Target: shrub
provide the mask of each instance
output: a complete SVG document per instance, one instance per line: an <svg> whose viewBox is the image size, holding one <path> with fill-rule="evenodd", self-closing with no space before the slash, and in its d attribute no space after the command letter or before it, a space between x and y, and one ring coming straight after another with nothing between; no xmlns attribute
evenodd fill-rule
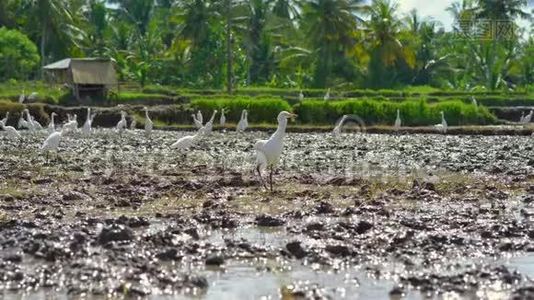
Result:
<svg viewBox="0 0 534 300"><path fill-rule="evenodd" d="M196 110L201 110L206 119L211 116L212 111L216 108L219 112L224 107L227 119L237 123L240 118L242 109L247 109L249 122L261 123L262 122L275 123L278 113L284 110L291 111L291 106L285 101L279 98L262 98L240 97L234 98L210 98L196 99L191 101L191 107Z"/></svg>
<svg viewBox="0 0 534 300"><path fill-rule="evenodd" d="M0 30L0 80L15 79L24 79L29 77L36 69L40 60L36 46L26 35L16 30L10 30L3 27Z"/></svg>

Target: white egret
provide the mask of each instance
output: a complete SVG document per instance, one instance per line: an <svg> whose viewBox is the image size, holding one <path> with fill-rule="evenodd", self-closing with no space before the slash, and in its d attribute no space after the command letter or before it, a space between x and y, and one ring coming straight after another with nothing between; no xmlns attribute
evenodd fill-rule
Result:
<svg viewBox="0 0 534 300"><path fill-rule="evenodd" d="M300 90L299 95L299 101L305 100L304 99L304 95L302 90Z"/></svg>
<svg viewBox="0 0 534 300"><path fill-rule="evenodd" d="M201 111L199 110L198 109L196 117L198 121L202 124L203 124L203 116Z"/></svg>
<svg viewBox="0 0 534 300"><path fill-rule="evenodd" d="M179 139L174 143L171 146L171 148L181 151L190 148L203 133L204 133L203 128L202 128L198 130L196 134L192 135L188 135L184 136Z"/></svg>
<svg viewBox="0 0 534 300"><path fill-rule="evenodd" d="M145 125L144 130L145 128L145 134L148 136L150 136L152 132L153 128L153 123L149 116L148 112L148 108L146 107L144 107L145 115Z"/></svg>
<svg viewBox="0 0 534 300"><path fill-rule="evenodd" d="M4 124L4 125L8 123L7 122L9 118L9 111L7 111L4 119L0 120L0 122Z"/></svg>
<svg viewBox="0 0 534 300"><path fill-rule="evenodd" d="M520 124L524 123L525 116L523 110L521 113L521 117L520 118L519 123L522 123Z"/></svg>
<svg viewBox="0 0 534 300"><path fill-rule="evenodd" d="M55 126L55 116L58 115L54 112L52 112L51 115L51 119L48 125L48 133L51 134L56 131Z"/></svg>
<svg viewBox="0 0 534 300"><path fill-rule="evenodd" d="M214 110L210 119L205 125L203 130L204 132L204 133L208 134L212 132L214 119L216 114L217 114L217 110Z"/></svg>
<svg viewBox="0 0 534 300"><path fill-rule="evenodd" d="M223 108L222 107L221 112L219 123L221 127L224 127L226 122L225 109Z"/></svg>
<svg viewBox="0 0 534 300"><path fill-rule="evenodd" d="M13 127L11 126L5 126L3 122L0 122L0 128L5 131L6 131L8 136L11 138L21 138L21 136L19 132Z"/></svg>
<svg viewBox="0 0 534 300"><path fill-rule="evenodd" d="M394 125L395 132L396 131L400 130L400 129L402 125L402 121L400 117L400 111L401 110L397 109L397 114L396 119Z"/></svg>
<svg viewBox="0 0 534 300"><path fill-rule="evenodd" d="M126 112L122 111L121 112L121 118L119 122L118 122L116 126L116 130L121 133L123 132L127 125L126 116L127 115Z"/></svg>
<svg viewBox="0 0 534 300"><path fill-rule="evenodd" d="M529 114L524 117L523 123L527 124L531 122L533 117L534 111L534 110L531 110Z"/></svg>
<svg viewBox="0 0 534 300"><path fill-rule="evenodd" d="M63 131L55 131L49 135L43 143L40 149L43 151L46 151L47 161L48 159L48 155L50 151L56 151L56 155L57 154L57 150L59 146L62 137Z"/></svg>
<svg viewBox="0 0 534 300"><path fill-rule="evenodd" d="M237 125L236 131L239 132L243 132L247 129L248 125L248 114L247 110L243 110L241 116L241 118Z"/></svg>
<svg viewBox="0 0 534 300"><path fill-rule="evenodd" d="M277 117L278 127L274 134L267 140L260 140L255 143L254 148L256 151L256 171L257 171L261 181L266 188L267 187L262 177L261 172L268 167L270 168L269 182L271 191L273 190L273 175L274 167L278 164L284 145L284 138L286 134L286 130L288 119L297 117L297 115L285 111L281 111Z"/></svg>
<svg viewBox="0 0 534 300"><path fill-rule="evenodd" d="M32 118L28 109L25 109L24 111L26 115L26 128L31 131L35 130L34 125L32 121Z"/></svg>
<svg viewBox="0 0 534 300"><path fill-rule="evenodd" d="M332 132L333 135L337 137L338 136L341 134L341 130L343 125L345 121L348 117L348 115L343 115L341 119L338 123L334 128Z"/></svg>
<svg viewBox="0 0 534 300"><path fill-rule="evenodd" d="M89 135L91 132L92 127L91 112L91 108L89 107L88 106L87 111L86 119L83 126L82 127L82 134L87 135Z"/></svg>
<svg viewBox="0 0 534 300"><path fill-rule="evenodd" d="M22 128L28 128L28 124L27 123L24 119L24 113L26 112L22 111L20 114L20 116L18 121L17 128L21 129Z"/></svg>
<svg viewBox="0 0 534 300"><path fill-rule="evenodd" d="M444 116L444 112L442 111L440 112L441 116L441 123L439 124L434 125L434 128L438 130L438 131L442 133L446 133L447 131L448 125L446 121Z"/></svg>
<svg viewBox="0 0 534 300"><path fill-rule="evenodd" d="M25 95L25 91L23 88L22 93L19 97L19 103L21 103L21 104L25 101L26 97Z"/></svg>
<svg viewBox="0 0 534 300"><path fill-rule="evenodd" d="M330 89L329 87L325 94L323 98L325 101L329 100L330 98Z"/></svg>
<svg viewBox="0 0 534 300"><path fill-rule="evenodd" d="M131 123L130 126L130 130L135 130L136 128L137 123L135 119L136 118L134 118Z"/></svg>
<svg viewBox="0 0 534 300"><path fill-rule="evenodd" d="M194 124L197 129L199 129L203 127L203 124L197 119L195 114L190 115L192 116Z"/></svg>
<svg viewBox="0 0 534 300"><path fill-rule="evenodd" d="M32 115L31 117L31 122L34 129L35 130L42 130L43 128L41 124L37 121L35 119Z"/></svg>
<svg viewBox="0 0 534 300"><path fill-rule="evenodd" d="M69 114L67 115L68 119L67 123L64 124L63 127L64 132L66 133L70 131L74 132L77 130L78 126L77 118L77 114L72 115L72 116Z"/></svg>

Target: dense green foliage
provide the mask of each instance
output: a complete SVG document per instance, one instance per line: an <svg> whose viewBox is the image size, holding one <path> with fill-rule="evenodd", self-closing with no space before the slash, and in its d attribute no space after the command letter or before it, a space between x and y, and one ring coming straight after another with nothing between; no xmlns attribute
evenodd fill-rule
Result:
<svg viewBox="0 0 534 300"><path fill-rule="evenodd" d="M0 80L15 79L27 79L35 71L39 61L39 56L37 50L37 48L27 36L16 30L9 30L4 27L0 27Z"/></svg>
<svg viewBox="0 0 534 300"><path fill-rule="evenodd" d="M417 126L437 124L441 122L440 111L444 112L449 125L490 124L496 121L495 117L484 107L479 107L456 100L446 101L430 104L423 100L412 100L400 102L381 101L373 100L348 100L336 101L306 100L299 104L295 105L294 110L299 116L299 121L303 123L324 124L330 124L336 120L342 115L346 114L361 119L365 124L370 125L380 124L387 125L392 125L396 116L396 110L399 109L405 126Z"/></svg>
<svg viewBox="0 0 534 300"><path fill-rule="evenodd" d="M511 90L532 88L534 81L534 37L516 27L505 35L473 36L465 22L484 20L509 22L510 26L530 17L527 0L499 0L496 6L493 0L460 0L449 8L450 16L461 22L450 31L445 31L440 24L413 11L408 15L401 14L395 0L246 0L240 1L190 0L4 0L0 2L0 25L28 36L39 49L41 63L45 64L67 57L101 56L115 58L119 67L120 79L146 85L158 84L192 88L214 88L262 86L299 89L332 87L338 90L364 89L397 89L409 86L423 86L451 90ZM25 42L28 62L14 62L12 66L2 68L12 73L0 73L0 80L11 78L37 78L40 74L34 49Z"/></svg>

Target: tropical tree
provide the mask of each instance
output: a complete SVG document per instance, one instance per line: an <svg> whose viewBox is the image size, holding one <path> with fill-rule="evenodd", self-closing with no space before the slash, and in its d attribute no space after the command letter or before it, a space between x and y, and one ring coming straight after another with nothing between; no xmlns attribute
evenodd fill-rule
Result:
<svg viewBox="0 0 534 300"><path fill-rule="evenodd" d="M75 10L71 11L72 7L80 2L63 0L22 0L22 9L27 12L26 17L26 30L34 40L39 40L39 46L42 66L46 63L50 54L51 58L61 58L66 55L69 55L72 51L72 47L79 47L76 43L82 35L80 29L76 26L75 21L77 17L76 14L80 12Z"/></svg>
<svg viewBox="0 0 534 300"><path fill-rule="evenodd" d="M16 30L10 30L4 27L0 27L0 80L15 79L28 79L28 75L33 74L39 63L39 56L35 44L24 34Z"/></svg>
<svg viewBox="0 0 534 300"><path fill-rule="evenodd" d="M357 27L361 20L356 14L362 11L361 1L357 0L312 0L305 5L303 17L304 27L309 44L315 53L314 72L313 79L314 77L313 86L318 87L323 87L327 86L333 82L332 77L335 70L339 67L348 63L345 54L355 43L355 32Z"/></svg>
<svg viewBox="0 0 534 300"><path fill-rule="evenodd" d="M368 67L368 86L373 88L384 87L391 87L398 83L400 75L399 68L409 69L415 67L415 55L413 50L403 44L399 38L402 26L402 22L396 15L398 8L398 4L387 0L374 0L371 5L367 7L367 12L370 16L370 20L367 22L368 40L371 55Z"/></svg>

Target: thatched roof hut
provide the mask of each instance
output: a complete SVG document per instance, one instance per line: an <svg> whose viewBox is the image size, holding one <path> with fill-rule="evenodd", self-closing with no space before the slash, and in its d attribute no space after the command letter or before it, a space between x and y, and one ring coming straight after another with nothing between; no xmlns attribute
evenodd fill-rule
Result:
<svg viewBox="0 0 534 300"><path fill-rule="evenodd" d="M67 58L42 67L53 80L58 83L64 83L72 89L73 93L78 100L86 96L99 96L104 97L109 89L114 87L118 87L118 82L115 67L115 61L111 59L101 58Z"/></svg>

